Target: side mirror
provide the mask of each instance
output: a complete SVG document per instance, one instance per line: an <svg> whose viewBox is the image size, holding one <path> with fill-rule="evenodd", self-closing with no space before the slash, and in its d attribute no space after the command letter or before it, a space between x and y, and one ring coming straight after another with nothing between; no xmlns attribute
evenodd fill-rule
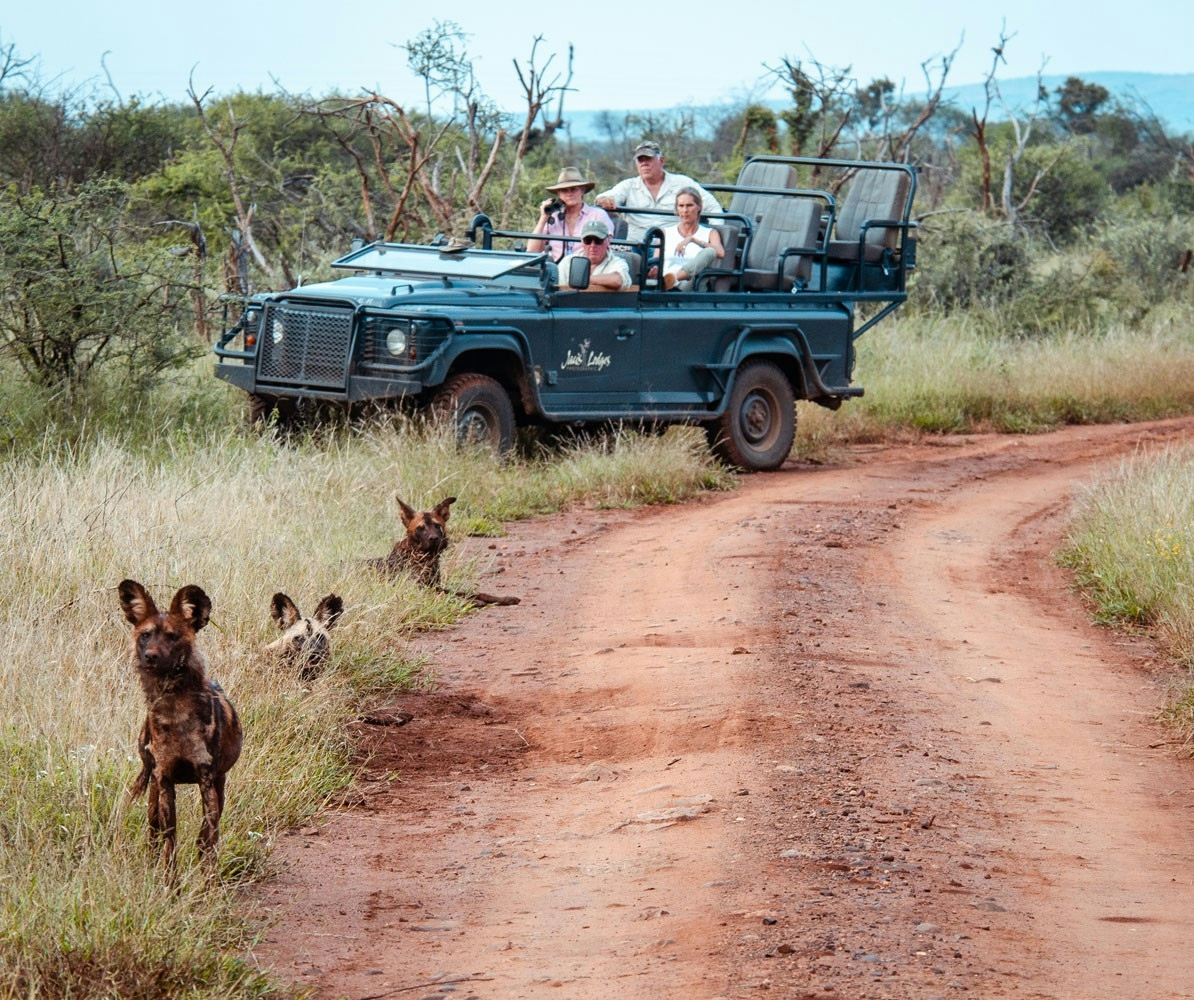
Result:
<svg viewBox="0 0 1194 1000"><path fill-rule="evenodd" d="M570 258L568 274L568 285L572 290L582 291L587 289L590 283L591 263L589 259L581 254Z"/></svg>

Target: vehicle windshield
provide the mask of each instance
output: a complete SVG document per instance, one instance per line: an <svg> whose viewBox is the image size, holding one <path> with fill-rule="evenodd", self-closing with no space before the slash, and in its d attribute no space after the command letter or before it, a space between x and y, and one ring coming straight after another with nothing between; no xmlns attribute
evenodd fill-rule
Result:
<svg viewBox="0 0 1194 1000"><path fill-rule="evenodd" d="M536 264L545 259L546 253L468 249L445 252L437 247L378 243L363 248L338 259L331 265L336 268L392 273L415 276L461 278L491 280L526 266Z"/></svg>

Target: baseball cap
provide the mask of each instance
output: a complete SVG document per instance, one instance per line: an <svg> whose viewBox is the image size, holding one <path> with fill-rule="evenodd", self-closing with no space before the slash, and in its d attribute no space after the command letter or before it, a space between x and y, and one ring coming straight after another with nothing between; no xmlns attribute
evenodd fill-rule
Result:
<svg viewBox="0 0 1194 1000"><path fill-rule="evenodd" d="M582 239L586 236L595 236L602 240L607 239L610 234L607 226L601 219L591 219L584 223L580 231L580 235Z"/></svg>
<svg viewBox="0 0 1194 1000"><path fill-rule="evenodd" d="M659 144L652 140L644 140L637 145L634 150L635 159L641 155L647 155L657 157L661 156L661 148Z"/></svg>

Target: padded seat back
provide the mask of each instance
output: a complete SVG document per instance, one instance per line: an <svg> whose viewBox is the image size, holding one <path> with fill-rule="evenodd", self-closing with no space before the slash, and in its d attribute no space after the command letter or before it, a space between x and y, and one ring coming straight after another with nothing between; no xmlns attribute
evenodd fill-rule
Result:
<svg viewBox="0 0 1194 1000"><path fill-rule="evenodd" d="M749 290L790 290L794 279L807 280L811 271L811 254L816 250L822 209L820 200L809 197L777 197L767 208L748 245L744 265L744 285ZM783 274L780 273L781 258L785 250L798 250L804 253L790 254L783 262Z"/></svg>
<svg viewBox="0 0 1194 1000"><path fill-rule="evenodd" d="M733 275L741 266L739 241L740 237L740 226L730 223L718 223L710 225L720 236L725 253L723 257L701 273L706 276L695 285L696 289L707 291L711 290L722 291L730 290L734 285ZM707 277L714 275L718 277Z"/></svg>
<svg viewBox="0 0 1194 1000"><path fill-rule="evenodd" d="M640 285L642 277L642 256L636 252L615 250L616 255L626 261L629 271L632 285L636 286Z"/></svg>
<svg viewBox="0 0 1194 1000"><path fill-rule="evenodd" d="M879 260L884 249L893 249L899 244L900 230L897 226L865 226L869 222L902 220L909 191L909 175L901 170L862 168L852 180L845 197L840 206L829 252L830 258L857 260L859 243L865 227L864 257L868 260Z"/></svg>
<svg viewBox="0 0 1194 1000"><path fill-rule="evenodd" d="M798 179L795 167L790 164L764 161L748 161L742 168L736 182L737 186L794 189ZM733 192L728 212L745 216L755 225L761 222L769 204L783 196L744 192Z"/></svg>

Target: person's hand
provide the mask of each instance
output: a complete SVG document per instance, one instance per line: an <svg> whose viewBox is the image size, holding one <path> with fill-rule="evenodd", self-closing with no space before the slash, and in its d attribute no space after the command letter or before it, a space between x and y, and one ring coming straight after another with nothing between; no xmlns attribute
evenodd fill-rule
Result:
<svg viewBox="0 0 1194 1000"><path fill-rule="evenodd" d="M608 211L612 211L616 210L616 206L612 197L604 196L596 199L594 204Z"/></svg>

